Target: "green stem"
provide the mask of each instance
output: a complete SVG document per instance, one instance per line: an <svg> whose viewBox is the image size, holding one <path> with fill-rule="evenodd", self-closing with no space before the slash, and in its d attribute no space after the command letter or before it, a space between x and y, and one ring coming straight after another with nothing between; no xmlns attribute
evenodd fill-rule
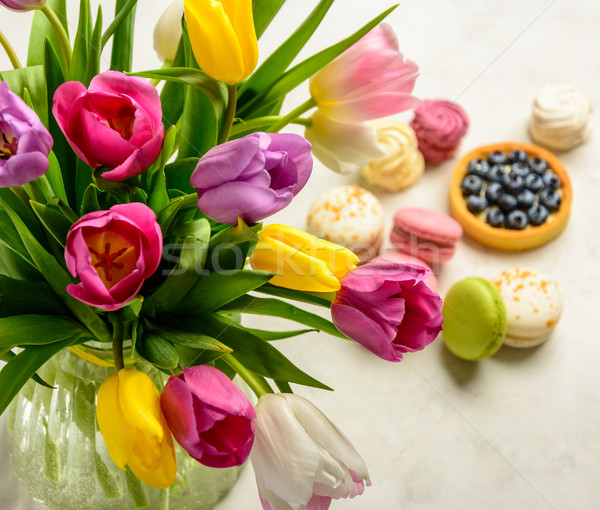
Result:
<svg viewBox="0 0 600 510"><path fill-rule="evenodd" d="M195 207L198 200L198 195L195 193L191 193L193 194L189 194L182 197L176 197L179 198L183 198L180 208L182 210L190 208Z"/></svg>
<svg viewBox="0 0 600 510"><path fill-rule="evenodd" d="M41 10L45 15L52 26L57 36L65 62L65 69L67 76L69 75L72 56L72 50L70 44L69 38L65 29L58 17L48 3Z"/></svg>
<svg viewBox="0 0 600 510"><path fill-rule="evenodd" d="M272 124L282 119L282 116L265 116L263 117L259 117L246 121L242 121L234 125L230 131L230 135L235 135L239 133L251 130Z"/></svg>
<svg viewBox="0 0 600 510"><path fill-rule="evenodd" d="M311 127L312 125L312 121L313 120L300 117L292 121L291 122L291 123L305 126L306 127Z"/></svg>
<svg viewBox="0 0 600 510"><path fill-rule="evenodd" d="M230 354L228 354L222 358L246 383L259 398L269 393L273 393L273 391L264 378L260 377L246 369L237 359Z"/></svg>
<svg viewBox="0 0 600 510"><path fill-rule="evenodd" d="M114 313L109 313L108 316L109 320L113 327L113 356L116 370L118 371L124 368L123 349L123 337L124 329L123 324L118 314Z"/></svg>
<svg viewBox="0 0 600 510"><path fill-rule="evenodd" d="M18 69L22 67L22 66L12 46L7 39L4 34L0 30L0 43L6 52L9 58L14 69Z"/></svg>
<svg viewBox="0 0 600 510"><path fill-rule="evenodd" d="M296 120L303 114L312 108L317 106L316 101L312 98L311 98L305 102L289 113L285 116L281 118L281 120L270 127L267 132L275 133L279 131L288 124Z"/></svg>
<svg viewBox="0 0 600 510"><path fill-rule="evenodd" d="M237 84L228 85L228 101L226 110L221 131L218 138L218 144L222 144L228 140L231 129L233 125L235 114L237 102Z"/></svg>

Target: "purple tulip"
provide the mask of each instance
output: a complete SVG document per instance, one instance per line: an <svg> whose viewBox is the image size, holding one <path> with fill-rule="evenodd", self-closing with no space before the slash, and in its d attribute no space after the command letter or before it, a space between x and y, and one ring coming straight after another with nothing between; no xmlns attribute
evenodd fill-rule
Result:
<svg viewBox="0 0 600 510"><path fill-rule="evenodd" d="M31 10L40 9L46 5L49 0L0 0L0 4L11 10L16 11L27 11Z"/></svg>
<svg viewBox="0 0 600 510"><path fill-rule="evenodd" d="M226 375L215 368L207 365L184 368L182 375L170 377L161 394L161 407L169 427L178 443L195 459L209 467L223 468L242 465L248 457L254 441L254 437L256 412L244 394Z"/></svg>
<svg viewBox="0 0 600 510"><path fill-rule="evenodd" d="M26 105L23 100L10 90L5 82L0 82L0 187L20 186L34 180L47 172L49 165L48 156L54 141L33 110Z"/></svg>
<svg viewBox="0 0 600 510"><path fill-rule="evenodd" d="M312 158L310 154L310 143L297 134L268 134L259 132L214 147L201 158L191 178L191 185L196 188L199 198L197 203L199 210L218 222L236 225L240 216L246 223L254 223L265 218L286 207L307 182L312 170Z"/></svg>
<svg viewBox="0 0 600 510"><path fill-rule="evenodd" d="M430 276L431 271L423 266L406 265L395 263L372 262L351 271L341 280L341 287L331 308L333 322L340 331L380 357L389 361L402 361L402 353L421 350L433 341L441 330L443 319L441 312L442 301L440 297L428 288L424 281Z"/></svg>

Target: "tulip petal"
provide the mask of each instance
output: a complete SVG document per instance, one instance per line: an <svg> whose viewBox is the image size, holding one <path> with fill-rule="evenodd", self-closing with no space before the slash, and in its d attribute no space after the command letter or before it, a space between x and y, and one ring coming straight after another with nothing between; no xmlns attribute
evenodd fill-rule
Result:
<svg viewBox="0 0 600 510"><path fill-rule="evenodd" d="M274 133L269 134L270 140L268 151L274 152L279 151L285 152L292 161L295 166L298 173L297 182L293 191L295 196L305 185L311 174L313 166L313 162L310 153L311 146L309 142L302 137L292 134L282 133Z"/></svg>
<svg viewBox="0 0 600 510"><path fill-rule="evenodd" d="M41 152L30 152L12 156L5 162L0 173L0 187L5 188L13 186L20 186L34 180L47 172L49 165L47 157Z"/></svg>

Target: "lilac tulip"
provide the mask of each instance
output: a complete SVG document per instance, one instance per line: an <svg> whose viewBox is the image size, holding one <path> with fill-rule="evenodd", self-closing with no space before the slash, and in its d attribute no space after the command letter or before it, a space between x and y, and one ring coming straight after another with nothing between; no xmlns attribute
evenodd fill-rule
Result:
<svg viewBox="0 0 600 510"><path fill-rule="evenodd" d="M31 10L40 9L46 5L49 0L0 0L0 5L4 6L9 9L15 11L27 11Z"/></svg>
<svg viewBox="0 0 600 510"><path fill-rule="evenodd" d="M6 82L0 82L0 187L20 186L34 180L47 172L49 166L48 155L53 145L53 141L49 133L33 110L26 105L23 100L10 90Z"/></svg>
<svg viewBox="0 0 600 510"><path fill-rule="evenodd" d="M200 365L184 369L182 375L170 377L161 394L161 408L171 431L176 440L194 459L209 467L223 468L241 465L245 462L253 445L256 413L252 405L244 394L226 375L215 368L207 365Z"/></svg>
<svg viewBox="0 0 600 510"><path fill-rule="evenodd" d="M341 282L341 286L331 307L332 319L338 329L343 333L380 357L389 361L402 361L402 353L420 350L433 342L442 328L441 298L427 287L425 281L431 274L430 270L422 266L405 265L396 263L372 262L348 272Z"/></svg>
<svg viewBox="0 0 600 510"><path fill-rule="evenodd" d="M214 147L201 158L191 178L191 185L196 188L199 198L197 203L199 210L218 222L235 225L240 217L247 223L254 223L265 218L286 207L307 182L312 170L311 146L303 137L293 134L271 134L258 132Z"/></svg>

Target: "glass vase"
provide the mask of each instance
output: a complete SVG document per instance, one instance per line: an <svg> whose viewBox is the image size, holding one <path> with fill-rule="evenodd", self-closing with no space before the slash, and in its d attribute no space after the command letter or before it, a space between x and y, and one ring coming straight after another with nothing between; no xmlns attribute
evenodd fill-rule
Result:
<svg viewBox="0 0 600 510"><path fill-rule="evenodd" d="M95 365L65 349L46 363L38 373L54 390L29 380L8 409L8 447L15 473L23 482L34 499L52 510L122 510L138 508L164 510L207 510L212 508L227 494L237 481L241 468L216 469L205 467L193 459L176 443L178 470L174 484L169 489L159 490L145 485L130 472L121 471L111 459L97 424L95 413L96 397L99 386L108 376L115 373L114 369ZM165 377L151 365L138 365L134 367L146 372L161 389Z"/></svg>

